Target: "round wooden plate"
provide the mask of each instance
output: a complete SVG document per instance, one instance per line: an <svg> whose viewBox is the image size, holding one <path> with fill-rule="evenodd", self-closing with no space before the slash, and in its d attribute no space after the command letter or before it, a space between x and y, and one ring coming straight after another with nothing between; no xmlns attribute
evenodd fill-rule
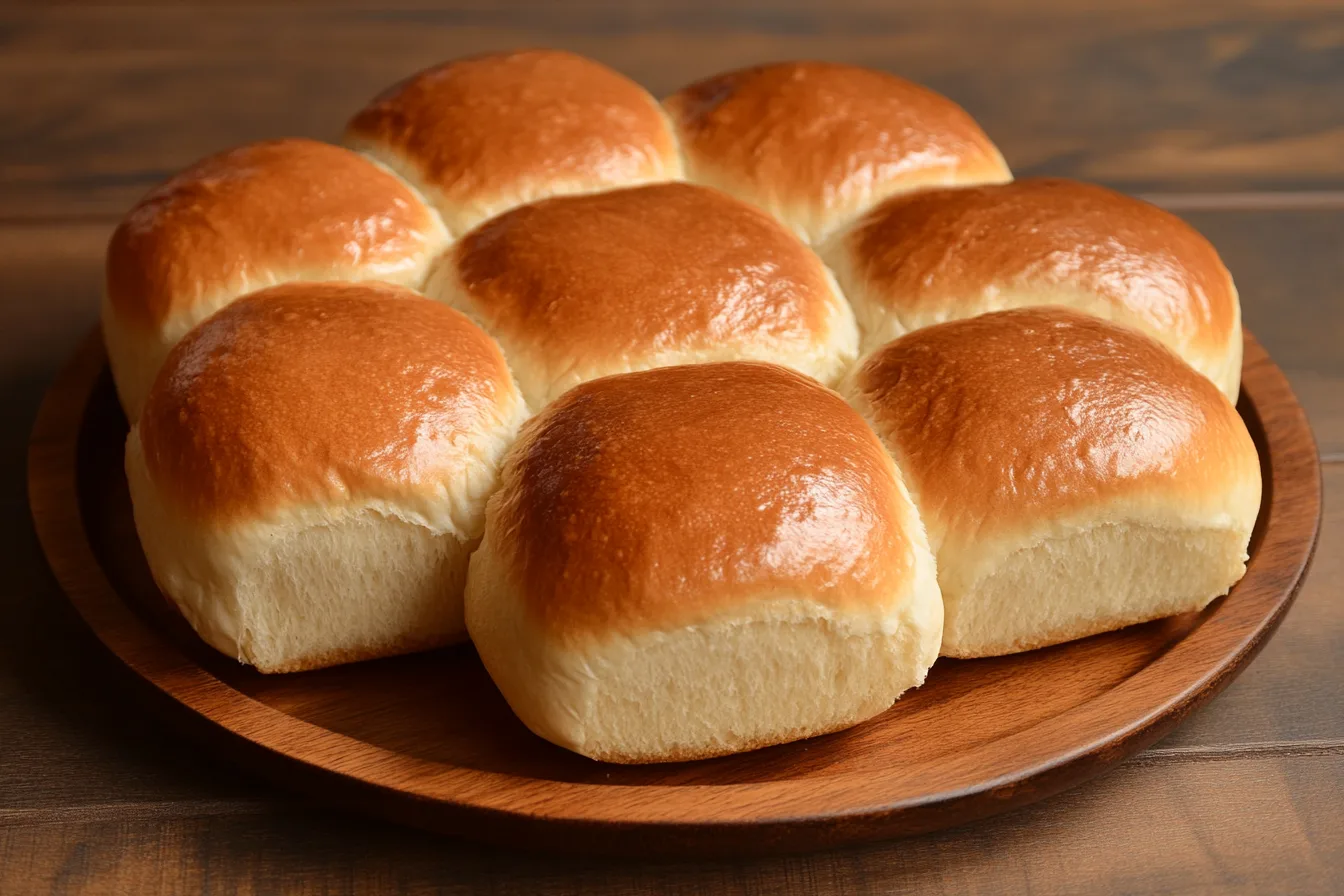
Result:
<svg viewBox="0 0 1344 896"><path fill-rule="evenodd" d="M106 647L178 711L177 716L232 758L329 801L352 805L401 822L518 846L650 854L793 850L924 831L967 821L1033 801L1091 777L1153 742L1220 689L1253 657L1291 604L1314 549L1320 513L1320 470L1311 430L1282 373L1247 335L1241 412L1258 444L1266 488L1243 582L1204 611L1018 656L974 661L939 660L925 684L877 719L840 733L729 758L629 768L590 761L537 739L513 717L469 646L295 675L264 677L206 648L173 612L152 583L133 529L122 465L126 426L111 386L100 336L95 332L61 374L42 406L30 447L30 496L37 529L52 568L79 612Z"/></svg>

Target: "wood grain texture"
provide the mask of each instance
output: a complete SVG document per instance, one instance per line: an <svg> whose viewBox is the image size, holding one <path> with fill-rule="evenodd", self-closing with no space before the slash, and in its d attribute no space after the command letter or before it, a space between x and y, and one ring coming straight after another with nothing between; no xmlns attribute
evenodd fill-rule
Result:
<svg viewBox="0 0 1344 896"><path fill-rule="evenodd" d="M1297 394L1311 416L1322 455L1328 459L1344 459L1344 301L1340 285L1344 280L1344 214L1331 210L1247 212L1184 212L1184 216L1213 242L1230 269L1242 295L1244 324L1258 334L1263 333L1272 356L1288 375Z"/></svg>
<svg viewBox="0 0 1344 896"><path fill-rule="evenodd" d="M1344 753L1155 765L1133 761L1089 786L1069 791L1034 806L966 828L860 848L779 858L650 863L633 860L551 857L475 847L380 824L327 816L295 806L268 811L118 812L37 822L0 819L0 892L181 893L489 893L524 896L559 894L894 894L1104 893L1331 894L1344 872L1344 803L1335 797L1344 787Z"/></svg>
<svg viewBox="0 0 1344 896"><path fill-rule="evenodd" d="M983 117L1020 171L1076 174L1151 193L1210 233L1238 277L1249 324L1289 374L1310 414L1325 457L1344 462L1344 394L1341 318L1341 129L1344 68L1339 4L1309 0L1242 0L1200 5L1156 0L1037 0L894 4L887 0L749 0L731 5L700 0L565 3L407 0L374 15L367 0L243 7L217 0L190 8L161 0L126 8L78 9L22 0L0 6L0 223L0 276L0 532L10 556L0 593L0 892L251 892L750 893L1029 892L1336 893L1344 889L1339 760L1344 629L1344 463L1326 466L1326 519L1314 571L1277 635L1245 674L1171 736L1110 775L1034 806L958 830L863 848L767 860L663 863L552 859L518 850L491 851L351 818L334 820L208 756L143 712L126 680L76 618L43 565L27 516L22 468L27 436L42 389L93 322L108 224L167 171L226 143L287 132L331 137L350 107L392 77L453 52L530 41L574 47L624 67L660 90L684 76L776 54L806 53L873 62L929 79Z"/></svg>
<svg viewBox="0 0 1344 896"><path fill-rule="evenodd" d="M592 762L540 741L513 717L468 647L288 676L262 676L206 648L162 600L139 554L119 454L127 431L107 375L100 336L95 333L52 385L35 425L29 459L30 497L43 550L75 607L107 648L179 710L175 719L224 755L328 799L419 826L502 843L534 836L559 849L646 854L774 852L934 830L1031 802L1090 778L1153 741L1217 692L1253 657L1295 596L1315 541L1320 511L1320 474L1309 428L1282 375L1248 335L1239 409L1258 446L1267 485L1245 577L1228 596L1204 611L1012 657L936 664L926 684L874 721L834 735L732 757L691 763L621 767Z"/></svg>
<svg viewBox="0 0 1344 896"><path fill-rule="evenodd" d="M920 6L852 0L835 4L678 2L555 4L532 0L505 4L465 3L385 9L373 4L308 5L8 6L0 14L0 117L6 124L0 147L0 217L25 219L64 215L118 215L153 184L200 156L247 140L286 135L335 138L349 115L379 90L422 67L465 53L525 45L559 44L621 68L661 95L694 78L761 60L812 57L883 67L922 81L954 98L976 115L1019 173L1073 175L1134 189L1300 188L1338 185L1344 176L1344 12L1323 4L990 3Z"/></svg>

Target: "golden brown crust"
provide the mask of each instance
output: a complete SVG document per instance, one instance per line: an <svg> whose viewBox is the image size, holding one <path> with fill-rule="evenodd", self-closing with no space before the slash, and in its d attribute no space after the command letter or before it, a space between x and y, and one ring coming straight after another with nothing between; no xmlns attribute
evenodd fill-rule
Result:
<svg viewBox="0 0 1344 896"><path fill-rule="evenodd" d="M239 294L296 274L315 279L399 279L426 264L427 255L447 241L438 217L399 179L351 150L304 139L284 139L247 145L203 159L152 191L125 217L112 236L106 258L106 286L109 303L124 320L149 329L201 302L217 301L220 294Z"/></svg>
<svg viewBox="0 0 1344 896"><path fill-rule="evenodd" d="M484 55L456 60L422 72L385 91L352 119L346 132L350 141L390 149L409 162L445 206L493 204L494 196L520 192L520 201L574 189L558 189L566 182L581 182L588 190L675 177L680 167L675 142L657 103L641 86L599 63L571 53L541 49Z"/></svg>
<svg viewBox="0 0 1344 896"><path fill-rule="evenodd" d="M505 361L495 343L463 315L406 289L383 284L318 283L281 285L242 298L197 327L172 351L149 394L138 426L149 476L183 512L197 519L222 523L268 514L288 507L359 499L392 501L411 493L438 493L447 478L461 472L463 439L497 426L515 398Z"/></svg>
<svg viewBox="0 0 1344 896"><path fill-rule="evenodd" d="M1110 318L1126 320L1167 342L1208 352L1225 352L1239 321L1235 288L1214 247L1183 220L1155 206L1096 185L1060 179L1030 179L1002 185L930 190L886 199L841 238L856 291L862 287L865 301L878 303L912 329L918 318L968 316L1008 293L1026 297L1049 289L1098 297L1113 307Z"/></svg>
<svg viewBox="0 0 1344 896"><path fill-rule="evenodd" d="M775 596L805 598L834 606L881 606L904 592L914 563L908 509L889 458L875 436L839 396L807 378L772 364L732 362L667 368L600 379L576 387L527 424L505 463L502 486L490 503L486 538L515 578L525 607L543 630L558 637L629 634L696 623L742 602Z"/></svg>
<svg viewBox="0 0 1344 896"><path fill-rule="evenodd" d="M1034 308L993 313L920 329L886 345L861 365L852 384L880 434L897 453L898 462L929 530L978 538L1097 507L1108 498L1160 493L1166 502L1199 501L1224 493L1228 482L1239 482L1256 455L1245 427L1224 395L1161 344L1137 331L1061 308Z"/></svg>
<svg viewBox="0 0 1344 896"><path fill-rule="evenodd" d="M766 213L712 189L680 183L668 183L548 200L517 208L485 223L458 242L451 251L458 288L468 299L471 313L512 350L524 350L530 359L632 358L660 352L705 349L764 339L799 344L824 343L831 335L839 299L820 259Z"/></svg>
<svg viewBox="0 0 1344 896"><path fill-rule="evenodd" d="M883 72L825 62L790 62L757 66L714 76L688 86L664 101L680 137L690 177L719 185L732 182L734 192L772 210L801 206L805 218L820 219L828 212L859 213L863 205L895 192L933 184L1003 181L1011 177L1001 155L974 120L954 102L921 86Z"/></svg>

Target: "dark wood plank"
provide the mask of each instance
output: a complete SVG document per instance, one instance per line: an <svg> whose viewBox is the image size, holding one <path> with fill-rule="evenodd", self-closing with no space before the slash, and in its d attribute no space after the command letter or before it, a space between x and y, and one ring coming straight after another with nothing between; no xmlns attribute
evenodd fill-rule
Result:
<svg viewBox="0 0 1344 896"><path fill-rule="evenodd" d="M838 13L807 1L604 5L479 4L458 14L403 0L402 11L371 16L353 2L336 11L217 10L211 19L175 7L132 13L0 9L0 217L28 221L84 215L106 222L170 169L229 142L287 132L329 137L369 91L419 65L471 49L554 42L592 53L665 90L684 77L760 58L807 53L878 64L928 79L982 116L1020 171L1075 174L1138 190L1317 189L1291 196L1174 199L1223 249L1242 287L1248 322L1292 376L1328 456L1344 460L1344 390L1341 386L1340 219L1329 214L1248 216L1246 208L1338 209L1344 143L1340 14L1326 4L1265 0L1181 10L1155 0L1104 0L1076 10L1058 0L974 1L901 11L880 0L846 0ZM1337 657L1344 655L1339 593L1344 577L1344 466L1328 467L1326 524L1315 572L1280 633L1238 683L1156 749L1099 782L1019 813L961 831L866 849L762 862L652 866L545 859L491 852L351 819L328 820L214 763L140 716L42 568L24 509L21 448L42 386L93 318L104 224L0 230L0 420L0 535L13 548L0 602L0 893L88 891L501 892L979 892L1025 891L1340 892L1343 861Z"/></svg>
<svg viewBox="0 0 1344 896"><path fill-rule="evenodd" d="M6 6L0 17L0 112L6 126L0 149L0 218L120 214L149 186L197 157L243 141L287 134L334 138L349 115L379 89L421 67L461 54L522 45L553 44L584 52L626 71L660 94L708 73L765 59L818 57L888 68L929 84L960 101L983 122L1018 172L1074 175L1138 189L1302 188L1344 183L1344 13L1324 5L1255 3L1174 5L1146 2L902 5L853 0L839 4L678 2L552 4L531 0L502 6L482 3L400 8L250 6Z"/></svg>
<svg viewBox="0 0 1344 896"><path fill-rule="evenodd" d="M54 372L94 323L101 280L101 257L108 227L0 228L0 270L5 271L0 302L0 492L0 537L8 547L5 572L0 588L0 738L0 807L75 804L103 799L229 799L246 788L239 775L222 766L210 766L133 710L115 665L107 661L46 569L27 511L25 442L39 401Z"/></svg>
<svg viewBox="0 0 1344 896"><path fill-rule="evenodd" d="M1344 302L1339 295L1344 278L1344 212L1327 209L1292 211L1187 211L1181 213L1215 244L1234 277L1241 295L1244 321L1290 378L1300 400L1310 416L1323 458L1344 459Z"/></svg>
<svg viewBox="0 0 1344 896"><path fill-rule="evenodd" d="M187 816L125 809L76 817L0 816L0 892L50 892L467 893L485 889L498 894L637 893L779 893L868 894L903 892L972 894L1090 892L1161 893L1337 893L1344 880L1344 752L1323 752L1315 755L1167 764L1128 763L1090 787L1068 792L1034 807L962 830L850 850L761 860L646 864L628 860L577 859L485 849L373 823L291 809L218 811Z"/></svg>

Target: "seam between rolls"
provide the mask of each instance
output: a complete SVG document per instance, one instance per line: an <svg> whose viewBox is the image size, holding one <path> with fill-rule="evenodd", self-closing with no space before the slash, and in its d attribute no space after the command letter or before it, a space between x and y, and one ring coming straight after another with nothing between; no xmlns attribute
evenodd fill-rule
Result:
<svg viewBox="0 0 1344 896"><path fill-rule="evenodd" d="M888 439L883 435L872 414L870 404L857 388L856 377L861 366L857 363L844 385L843 396L871 430L897 470L902 488L911 506L918 524L924 531L926 543L935 561L935 575L937 571L937 548L932 544L918 487L911 475L907 472L908 466L904 454Z"/></svg>
<svg viewBox="0 0 1344 896"><path fill-rule="evenodd" d="M357 139L351 140L348 135L342 139L341 145L357 154L394 178L411 192L414 197L427 209L442 229L447 239L445 248L452 245L460 237L449 225L439 206L448 204L444 200L434 201L430 193L430 186L421 178L411 162L374 143Z"/></svg>
<svg viewBox="0 0 1344 896"><path fill-rule="evenodd" d="M666 105L670 96L660 100L654 97L654 102L670 136L680 171L680 176L676 179L681 182L696 183L690 176L690 169L689 158L683 141L681 137L681 129Z"/></svg>

